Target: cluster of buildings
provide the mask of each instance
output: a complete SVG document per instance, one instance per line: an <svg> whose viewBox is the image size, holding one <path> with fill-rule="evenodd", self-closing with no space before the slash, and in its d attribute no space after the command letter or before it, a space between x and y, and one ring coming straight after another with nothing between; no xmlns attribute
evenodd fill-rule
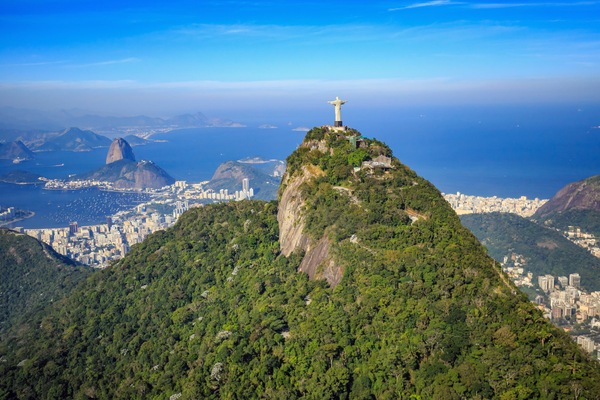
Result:
<svg viewBox="0 0 600 400"><path fill-rule="evenodd" d="M525 286L530 287L534 286L532 282L533 275L530 271L525 271L526 261L522 255L513 253L509 256L505 256L504 261L501 265L504 272L506 272L511 280L518 286Z"/></svg>
<svg viewBox="0 0 600 400"><path fill-rule="evenodd" d="M53 190L76 190L88 188L97 187L104 190L116 190L125 192L138 191L137 189L116 189L113 187L113 183L105 181L86 180L66 181L59 179L55 179L51 180L47 180L44 186L44 189ZM152 191L152 189L148 189L145 191Z"/></svg>
<svg viewBox="0 0 600 400"><path fill-rule="evenodd" d="M599 309L600 311L600 292L593 292L589 295L581 286L581 276L577 273L573 273L568 276L541 275L537 277L537 287L540 294L536 296L534 301L547 318L551 320L560 327L573 335L573 324L581 324L578 329L600 328ZM533 275L530 271L526 271L527 262L522 255L512 253L504 257L502 268L516 285L520 286L535 287L533 280ZM588 335L576 335L572 337L585 350L590 353L596 350L600 352L600 344L596 343L594 339Z"/></svg>
<svg viewBox="0 0 600 400"><path fill-rule="evenodd" d="M580 228L569 226L569 230L564 232L564 236L571 241L581 247L589 251L593 255L600 258L600 249L594 235L590 233L581 232Z"/></svg>
<svg viewBox="0 0 600 400"><path fill-rule="evenodd" d="M491 197L470 196L457 192L457 194L443 194L444 198L447 200L458 215L466 214L500 212L513 213L524 217L528 217L534 214L536 210L549 200L541 200L537 198L533 200L529 199L524 195L518 199L514 198L499 198L495 196Z"/></svg>
<svg viewBox="0 0 600 400"><path fill-rule="evenodd" d="M15 207L10 207L0 206L0 226L4 225L8 225L10 223L26 218L28 218L34 215L34 213L29 211L22 210Z"/></svg>
<svg viewBox="0 0 600 400"><path fill-rule="evenodd" d="M72 222L68 228L40 229L16 229L46 243L59 253L69 257L83 264L102 269L108 265L108 261L121 258L128 252L130 247L143 241L146 236L156 231L168 228L176 222L176 218L169 215L165 216L155 213L143 213L125 217L128 212L121 212L112 217L108 217L106 224L86 226L78 226L77 222Z"/></svg>
<svg viewBox="0 0 600 400"><path fill-rule="evenodd" d="M105 268L110 260L122 258L134 244L142 242L147 235L173 226L181 215L190 208L202 206L205 202L228 201L250 199L255 195L248 179L242 181L242 190L229 194L227 189L220 190L204 189L208 181L190 185L185 181L177 181L175 184L158 189L147 189L153 198L150 202L137 205L134 209L120 212L108 218L105 224L81 226L76 222L71 223L69 227L48 229L16 229L50 245L54 250L83 264L98 268ZM85 181L65 182L51 180L49 188L58 189L73 189L91 187L110 188L105 182Z"/></svg>
<svg viewBox="0 0 600 400"><path fill-rule="evenodd" d="M209 182L207 181L196 184L189 184L185 181L177 181L174 185L160 189L158 192L162 191L169 190L173 193L179 194L188 200L210 200L233 201L237 201L254 198L254 189L250 187L249 179L244 178L242 182L242 190L229 193L228 189L221 189L218 191L211 189L204 190L204 186Z"/></svg>
<svg viewBox="0 0 600 400"><path fill-rule="evenodd" d="M5 211L1 211L5 208L0 206L0 221L11 221L16 218L16 208L14 207L8 207L3 210Z"/></svg>
<svg viewBox="0 0 600 400"><path fill-rule="evenodd" d="M249 179L245 178L242 183L242 190L229 193L228 189L222 189L218 191L211 189L203 189L208 182L206 181L196 184L189 184L185 181L178 181L172 185L163 187L159 189L144 189L143 192L159 195L166 195L175 194L187 200L201 200L238 201L254 197L254 189L250 187ZM139 189L120 189L114 188L111 182L89 180L67 181L57 179L47 181L44 188L51 190L75 190L87 188L98 188L102 190L107 190L123 192L139 192Z"/></svg>

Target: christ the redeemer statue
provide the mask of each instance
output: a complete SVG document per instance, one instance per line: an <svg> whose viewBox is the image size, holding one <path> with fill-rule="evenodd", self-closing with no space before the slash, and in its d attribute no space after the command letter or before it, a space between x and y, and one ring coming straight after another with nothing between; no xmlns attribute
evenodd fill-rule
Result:
<svg viewBox="0 0 600 400"><path fill-rule="evenodd" d="M328 101L328 103L334 105L335 107L335 121L334 126L337 127L342 127L341 112L341 105L342 105L348 102L347 101L343 101L338 98L337 96L335 101Z"/></svg>

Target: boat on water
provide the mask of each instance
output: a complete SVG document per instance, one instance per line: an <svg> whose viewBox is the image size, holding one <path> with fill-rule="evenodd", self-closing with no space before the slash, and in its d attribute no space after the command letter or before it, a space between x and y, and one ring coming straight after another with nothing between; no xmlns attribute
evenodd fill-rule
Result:
<svg viewBox="0 0 600 400"><path fill-rule="evenodd" d="M60 167L64 166L64 162L63 164L57 165L54 166L56 167Z"/></svg>

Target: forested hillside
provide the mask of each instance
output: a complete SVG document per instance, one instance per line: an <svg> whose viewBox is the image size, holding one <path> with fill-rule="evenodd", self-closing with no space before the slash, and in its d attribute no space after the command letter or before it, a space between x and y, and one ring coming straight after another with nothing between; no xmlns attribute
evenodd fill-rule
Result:
<svg viewBox="0 0 600 400"><path fill-rule="evenodd" d="M317 268L316 277L333 262L344 274L333 290L325 280L311 280L299 270L305 256L303 250L292 251L287 258L280 251L280 228L276 219L281 202L247 201L215 204L187 211L173 228L152 234L113 266L94 274L70 296L60 310L36 316L20 336L1 343L0 354L0 398L43 398L228 399L261 398L284 399L527 399L593 399L600 391L600 364L588 358L566 334L547 323L537 309L500 273L475 237L464 226L437 189L394 158L392 168L354 171L353 166L379 155L392 155L386 144L368 139L369 148L356 150L344 138L316 128L308 133L304 145L287 158L288 168L280 194L293 187L300 177L313 176L300 185L296 197L306 204L301 211L310 253L312 241L328 242L328 260Z"/></svg>
<svg viewBox="0 0 600 400"><path fill-rule="evenodd" d="M46 308L60 302L80 281L85 279L91 270L85 267L77 266L69 259L58 254L49 246L30 237L5 228L0 228L0 337L6 336L14 326L22 323L29 313L43 314Z"/></svg>
<svg viewBox="0 0 600 400"><path fill-rule="evenodd" d="M473 214L460 216L462 221L488 249L491 256L502 263L503 257L513 252L524 256L527 262L525 269L534 273L534 277L541 275L550 274L554 276L567 276L572 273L579 273L581 277L581 286L590 291L600 290L600 259L595 257L589 252L573 243L553 229L546 228L515 214L507 213L489 213L485 214Z"/></svg>

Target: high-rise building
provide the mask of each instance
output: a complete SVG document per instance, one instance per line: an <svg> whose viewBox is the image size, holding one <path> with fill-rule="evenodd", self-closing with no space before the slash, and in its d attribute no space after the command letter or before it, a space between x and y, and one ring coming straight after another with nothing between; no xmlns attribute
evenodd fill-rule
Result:
<svg viewBox="0 0 600 400"><path fill-rule="evenodd" d="M249 180L248 178L244 178L243 181L243 191L246 191L244 192L249 193L250 186L249 185Z"/></svg>
<svg viewBox="0 0 600 400"><path fill-rule="evenodd" d="M580 285L580 275L577 273L573 273L575 274L570 274L569 279L569 285L575 287L579 287Z"/></svg>
<svg viewBox="0 0 600 400"><path fill-rule="evenodd" d="M546 292L548 291L552 291L554 288L554 277L551 275L547 275L545 276L539 276L538 279L538 283L541 289Z"/></svg>
<svg viewBox="0 0 600 400"><path fill-rule="evenodd" d="M107 224L109 231L112 226L112 219L109 215L109 217L107 217Z"/></svg>
<svg viewBox="0 0 600 400"><path fill-rule="evenodd" d="M561 318L563 315L563 311L562 307L558 306L554 306L552 309L552 318L555 319Z"/></svg>
<svg viewBox="0 0 600 400"><path fill-rule="evenodd" d="M558 277L558 280L560 284L563 288L569 285L569 279L567 277L563 276L562 277Z"/></svg>
<svg viewBox="0 0 600 400"><path fill-rule="evenodd" d="M78 231L78 223L76 222L72 222L74 223L70 223L69 230L70 234L72 235L76 235Z"/></svg>

